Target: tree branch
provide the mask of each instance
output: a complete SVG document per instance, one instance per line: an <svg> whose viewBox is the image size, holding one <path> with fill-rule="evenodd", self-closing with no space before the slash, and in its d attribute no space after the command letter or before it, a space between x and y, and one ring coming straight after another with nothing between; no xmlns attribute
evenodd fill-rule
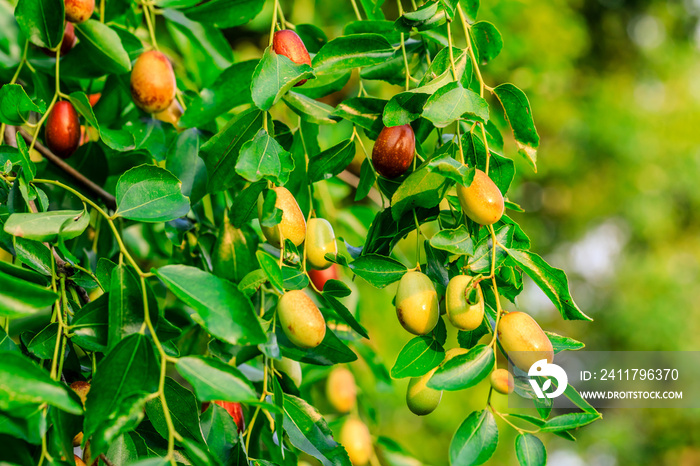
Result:
<svg viewBox="0 0 700 466"><path fill-rule="evenodd" d="M336 176L337 178L356 189L359 185L360 178L355 175L347 170L345 170ZM379 206L383 207L382 197L378 191L374 187L369 191L368 197Z"/></svg>
<svg viewBox="0 0 700 466"><path fill-rule="evenodd" d="M104 201L108 208L113 210L116 209L116 200L114 196L106 191L101 187L72 167L45 146L36 141L34 148L40 152L45 157L71 177L77 182L89 190ZM19 128L19 132L28 143L33 138L24 129Z"/></svg>

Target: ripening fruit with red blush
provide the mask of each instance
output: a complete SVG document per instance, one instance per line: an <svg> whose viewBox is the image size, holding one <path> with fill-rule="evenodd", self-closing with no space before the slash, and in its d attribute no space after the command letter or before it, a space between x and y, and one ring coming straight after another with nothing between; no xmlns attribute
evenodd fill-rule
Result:
<svg viewBox="0 0 700 466"><path fill-rule="evenodd" d="M312 283L317 290L322 291L327 281L333 279L338 281L339 277L336 264L332 264L329 268L321 270L307 269L307 272Z"/></svg>
<svg viewBox="0 0 700 466"><path fill-rule="evenodd" d="M278 315L280 324L285 334L293 344L301 348L314 348L321 344L326 334L326 329L325 320L322 314L316 305L303 291L297 290L292 290L285 293L280 299L278 303Z"/></svg>
<svg viewBox="0 0 700 466"><path fill-rule="evenodd" d="M171 63L165 55L158 51L152 50L141 54L137 59L132 69L130 83L131 94L134 101L140 108L149 113L157 113L166 110L171 104L176 94L176 80Z"/></svg>
<svg viewBox="0 0 700 466"><path fill-rule="evenodd" d="M402 126L385 127L382 129L374 145L372 153L372 163L376 171L381 175L387 178L395 178L405 173L413 162L415 151L415 135L413 130L410 125L400 125Z"/></svg>
<svg viewBox="0 0 700 466"><path fill-rule="evenodd" d="M66 22L65 25L63 38L60 49L60 55L61 57L67 54L75 45L77 41L74 29L74 25L70 22ZM42 52L48 56L55 57L55 52L47 48L41 47Z"/></svg>
<svg viewBox="0 0 700 466"><path fill-rule="evenodd" d="M45 140L46 144L51 151L58 156L65 159L72 155L79 146L81 135L79 118L75 109L71 103L67 101L60 101L55 104L46 121L45 132Z"/></svg>
<svg viewBox="0 0 700 466"><path fill-rule="evenodd" d="M245 422L244 418L241 404L237 402L232 402L216 400L213 403L223 408L230 414L234 421L237 427L238 432L241 433L245 430Z"/></svg>
<svg viewBox="0 0 700 466"><path fill-rule="evenodd" d="M92 107L94 107L100 99L101 97L101 93L94 93L88 95L88 99L91 106Z"/></svg>
<svg viewBox="0 0 700 466"><path fill-rule="evenodd" d="M72 23L81 23L87 20L92 16L95 6L95 0L65 0L65 14L66 20Z"/></svg>
<svg viewBox="0 0 700 466"><path fill-rule="evenodd" d="M86 466L86 464L79 456L75 455L74 456L74 461L76 466Z"/></svg>
<svg viewBox="0 0 700 466"><path fill-rule="evenodd" d="M497 369L492 372L490 378L490 382L492 387L496 392L507 395L513 392L514 388L514 378L508 370L500 368L502 369Z"/></svg>
<svg viewBox="0 0 700 466"><path fill-rule="evenodd" d="M283 30L275 32L273 40L273 49L275 53L285 56L295 63L311 65L311 58L301 38L293 30ZM295 86L302 86L307 80L305 79L298 82Z"/></svg>

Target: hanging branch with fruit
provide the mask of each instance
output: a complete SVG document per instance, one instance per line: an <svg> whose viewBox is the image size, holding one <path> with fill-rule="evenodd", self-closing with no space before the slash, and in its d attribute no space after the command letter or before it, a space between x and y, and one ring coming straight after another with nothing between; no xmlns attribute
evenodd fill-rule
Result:
<svg viewBox="0 0 700 466"><path fill-rule="evenodd" d="M350 1L358 20L344 25L344 33L330 40L317 25L289 23L284 15L294 2L252 0L170 1L18 0L6 39L15 46L14 63L0 91L0 246L10 257L0 262L0 437L13 464L292 465L314 458L323 465L389 465L416 460L396 441L375 434L376 420L354 375L360 358L381 387L407 377L406 406L420 417L437 409L444 391L467 391L488 379L491 384L482 409L465 415L444 455L455 466L483 464L495 453L501 427L515 430L515 453L521 465L545 465L546 451L539 434L551 433L573 441L572 431L601 417L571 386L564 394L581 412L553 415L551 399L536 399L526 378L530 365L584 344L543 330L526 310L507 312L522 290L524 273L546 293L565 320L590 320L572 301L566 275L530 250L530 239L508 213L522 211L507 195L515 174L514 161L505 154L501 130L508 126L520 154L535 168L539 140L527 96L513 84L487 85L481 67L499 56L504 42L492 23L477 20L479 1L449 0L397 3L398 19L386 19L381 0ZM360 315L386 309L357 294L356 277L380 289L397 282L395 305L398 324L413 336L397 355L376 353ZM236 62L222 30L244 26L262 13L271 13L268 45L259 59ZM533 415L499 412L492 393L533 398ZM414 262L403 250L408 236L416 236ZM384 82L404 87L388 99ZM457 329L457 341L448 341L447 324ZM396 359L390 370L381 362Z"/></svg>

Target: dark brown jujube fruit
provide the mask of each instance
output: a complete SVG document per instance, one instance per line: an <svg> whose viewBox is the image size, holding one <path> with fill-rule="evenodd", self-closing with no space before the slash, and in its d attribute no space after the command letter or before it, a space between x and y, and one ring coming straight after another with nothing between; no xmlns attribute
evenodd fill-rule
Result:
<svg viewBox="0 0 700 466"><path fill-rule="evenodd" d="M387 178L395 178L405 173L413 162L415 151L415 135L410 125L400 125L402 126L384 127L380 133L374 145L372 153L372 163L376 171L381 175Z"/></svg>
<svg viewBox="0 0 700 466"><path fill-rule="evenodd" d="M275 32L273 40L273 49L277 54L285 56L295 63L311 65L311 58L301 38L293 30L283 30ZM302 86L307 80L303 79L294 86Z"/></svg>
<svg viewBox="0 0 700 466"><path fill-rule="evenodd" d="M79 145L81 136L80 124L77 112L71 103L67 101L60 101L55 104L46 121L45 132L45 142L49 149L58 156L65 159L74 153Z"/></svg>

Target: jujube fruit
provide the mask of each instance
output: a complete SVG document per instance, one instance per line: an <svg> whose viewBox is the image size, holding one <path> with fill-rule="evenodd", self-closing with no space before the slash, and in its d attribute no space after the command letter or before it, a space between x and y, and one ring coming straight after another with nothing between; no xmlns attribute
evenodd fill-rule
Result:
<svg viewBox="0 0 700 466"><path fill-rule="evenodd" d="M277 247L281 247L281 238L288 239L296 246L301 245L304 241L306 234L306 221L302 212L296 200L289 190L283 187L275 187L276 197L275 206L282 211L282 219L280 223L272 227L262 227L262 231L269 243ZM259 216L262 217L262 205L259 211Z"/></svg>
<svg viewBox="0 0 700 466"><path fill-rule="evenodd" d="M302 370L299 362L285 357L280 360L273 360L274 367L279 371L287 375L293 382L295 386L300 387L302 382Z"/></svg>
<svg viewBox="0 0 700 466"><path fill-rule="evenodd" d="M61 57L67 54L75 45L77 41L76 38L73 23L69 22L65 22L64 33L60 48L60 55ZM42 47L41 49L43 53L49 56L55 57L55 52L47 48Z"/></svg>
<svg viewBox="0 0 700 466"><path fill-rule="evenodd" d="M326 383L326 397L335 410L342 413L350 412L354 408L356 403L357 389L354 376L351 371L344 367L335 367L330 373Z"/></svg>
<svg viewBox="0 0 700 466"><path fill-rule="evenodd" d="M329 268L322 270L307 269L307 272L312 283L317 290L322 291L327 281L331 279L338 280L339 278L336 264L332 264Z"/></svg>
<svg viewBox="0 0 700 466"><path fill-rule="evenodd" d="M155 118L163 122L172 124L176 129L179 129L178 125L180 118L183 114L183 110L180 104L177 99L173 99L169 106L164 110L155 114Z"/></svg>
<svg viewBox="0 0 700 466"><path fill-rule="evenodd" d="M72 23L81 23L87 20L92 16L95 6L95 0L65 0L65 16L68 21Z"/></svg>
<svg viewBox="0 0 700 466"><path fill-rule="evenodd" d="M481 225L490 225L497 222L502 216L504 212L504 199L499 189L487 174L477 168L472 182L469 187L457 185L457 192L460 204L464 213L473 221Z"/></svg>
<svg viewBox="0 0 700 466"><path fill-rule="evenodd" d="M225 409L233 419L233 420L237 427L238 432L241 433L245 430L245 422L244 418L241 404L237 402L233 402L216 400L213 403Z"/></svg>
<svg viewBox="0 0 700 466"><path fill-rule="evenodd" d="M325 257L326 254L336 255L338 251L334 233L331 225L327 220L320 218L313 218L308 221L306 232L306 245L305 245L307 265L314 269L325 269L331 266L332 262L328 261Z"/></svg>
<svg viewBox="0 0 700 466"><path fill-rule="evenodd" d="M90 390L90 383L83 381L75 381L69 386L79 397L84 408L86 402L87 396ZM73 441L73 446L76 447L82 444L83 436L83 432L80 432L74 436Z"/></svg>
<svg viewBox="0 0 700 466"><path fill-rule="evenodd" d="M79 118L75 109L71 103L67 101L58 101L54 106L46 121L45 132L45 140L46 144L51 151L58 156L65 159L72 155L79 146L81 134Z"/></svg>
<svg viewBox="0 0 700 466"><path fill-rule="evenodd" d="M387 178L395 178L405 173L413 162L415 153L415 135L413 130L410 125L400 125L402 126L384 127L377 138L372 151L372 163L376 171L381 175Z"/></svg>
<svg viewBox="0 0 700 466"><path fill-rule="evenodd" d="M91 106L93 107L97 104L101 97L101 93L94 93L88 95L88 99Z"/></svg>
<svg viewBox="0 0 700 466"><path fill-rule="evenodd" d="M340 442L345 448L353 466L364 466L369 462L373 453L372 438L368 428L361 420L351 416L343 425L340 432Z"/></svg>
<svg viewBox="0 0 700 466"><path fill-rule="evenodd" d="M406 403L411 412L420 416L426 415L432 413L440 403L442 395L442 391L431 388L427 386L430 379L437 369L435 368L423 376L411 378L408 385L406 396Z"/></svg>
<svg viewBox="0 0 700 466"><path fill-rule="evenodd" d="M75 455L74 456L74 461L76 466L86 466L86 464L79 456Z"/></svg>
<svg viewBox="0 0 700 466"><path fill-rule="evenodd" d="M409 332L416 335L424 335L433 330L438 320L439 314L437 293L429 277L421 272L412 271L405 274L399 282L395 302L398 319L403 327Z"/></svg>
<svg viewBox="0 0 700 466"><path fill-rule="evenodd" d="M509 371L501 368L502 369L497 369L492 372L490 378L490 382L493 389L499 393L506 395L512 393L514 389L514 381L513 377Z"/></svg>
<svg viewBox="0 0 700 466"><path fill-rule="evenodd" d="M293 30L280 30L275 33L273 39L273 49L275 53L282 55L288 58L293 62L297 64L304 64L311 65L311 59L309 53L300 37ZM298 82L295 86L300 86L308 80L305 79Z"/></svg>
<svg viewBox="0 0 700 466"><path fill-rule="evenodd" d="M319 345L323 341L326 331L325 321L323 316L318 308L314 303L303 291L297 290L293 290L285 293L280 299L278 303L278 314L280 323L284 332L291 342L297 346L303 348L313 348Z"/></svg>
<svg viewBox="0 0 700 466"><path fill-rule="evenodd" d="M524 312L511 312L502 315L498 324L498 338L504 350L513 364L520 369L527 372L532 365L539 360L546 359L549 364L553 359L553 347L548 337L533 318Z"/></svg>
<svg viewBox="0 0 700 466"><path fill-rule="evenodd" d="M461 330L471 331L477 328L483 320L484 312L484 303L483 294L480 285L473 282L473 277L466 275L459 275L452 278L449 282L446 291L446 309L448 317L453 326Z"/></svg>
<svg viewBox="0 0 700 466"><path fill-rule="evenodd" d="M176 94L176 79L170 61L163 53L153 50L141 54L137 59L132 69L130 81L131 97L140 108L149 113L157 113L168 109Z"/></svg>

